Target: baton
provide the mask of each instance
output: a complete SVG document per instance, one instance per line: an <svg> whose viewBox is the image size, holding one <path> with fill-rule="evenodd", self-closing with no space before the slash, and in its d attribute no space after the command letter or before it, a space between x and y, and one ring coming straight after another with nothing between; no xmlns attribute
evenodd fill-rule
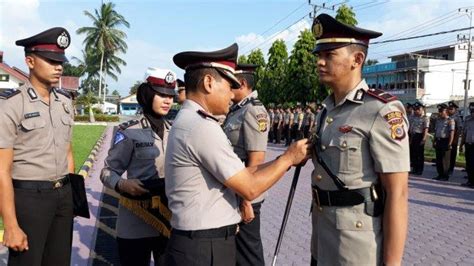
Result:
<svg viewBox="0 0 474 266"><path fill-rule="evenodd" d="M301 169L301 165L298 165L295 170L292 183L290 189L290 190L287 202L283 219L278 238L276 246L272 263L272 266L276 265L277 254L278 255L282 240L284 232L288 218L290 212L292 201L293 200L297 184Z"/></svg>

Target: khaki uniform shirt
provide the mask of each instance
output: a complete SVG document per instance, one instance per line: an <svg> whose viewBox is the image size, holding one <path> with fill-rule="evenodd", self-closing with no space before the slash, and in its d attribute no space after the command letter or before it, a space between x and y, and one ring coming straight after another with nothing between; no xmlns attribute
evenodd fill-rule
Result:
<svg viewBox="0 0 474 266"><path fill-rule="evenodd" d="M222 129L212 116L205 114L201 106L192 100L186 100L174 121L169 137L165 160L166 192L168 199L168 205L172 213L171 224L173 228L184 230L199 230L216 228L239 223L241 219L235 192L222 184L246 167L234 152L231 144Z"/></svg>
<svg viewBox="0 0 474 266"><path fill-rule="evenodd" d="M303 126L310 126L312 122L313 123L314 123L315 117L313 113L311 112L309 113L305 112L304 115L303 122Z"/></svg>
<svg viewBox="0 0 474 266"><path fill-rule="evenodd" d="M450 132L454 130L455 130L455 123L453 119L448 117L447 119L444 119L440 117L438 118L437 119L435 125L435 138L449 138L450 136Z"/></svg>
<svg viewBox="0 0 474 266"><path fill-rule="evenodd" d="M100 177L102 182L109 188L114 189L124 173L127 172L127 179L134 179L145 180L157 178L164 178L164 154L170 125L166 122L165 127L163 140L152 130L146 118L141 118L138 123L123 130L118 130L115 135L112 146L105 161L105 165ZM116 228L118 237L130 239L136 238L153 237L159 235L158 231L120 204Z"/></svg>
<svg viewBox="0 0 474 266"><path fill-rule="evenodd" d="M286 111L283 115L283 123L284 125L288 125L290 121L290 114L287 112Z"/></svg>
<svg viewBox="0 0 474 266"><path fill-rule="evenodd" d="M453 142L453 145L457 145L458 143L459 138L461 133L463 129L463 122L460 116L459 117L459 113L456 112L455 114L451 116L451 117L455 123L455 134Z"/></svg>
<svg viewBox="0 0 474 266"><path fill-rule="evenodd" d="M319 154L326 163L330 170L344 182L349 189L365 188L380 182L378 174L383 173L406 172L410 171L409 148L407 135L408 123L403 105L398 101L393 101L386 103L372 96L367 94L368 87L363 79L336 107L333 95L328 96L323 103L327 109L325 117L321 124L320 136L321 140ZM374 217L367 215L364 211L364 204L348 207L331 207L323 206L321 210L313 207L312 216L313 225L312 244L312 256L318 260L318 265L380 265L382 260L382 216ZM312 174L312 183L324 190L339 190L313 154L313 163L315 168ZM324 112L320 112L317 118L318 122Z"/></svg>
<svg viewBox="0 0 474 266"><path fill-rule="evenodd" d="M411 134L418 133L423 133L425 129L429 127L429 118L426 116L413 116L409 125Z"/></svg>
<svg viewBox="0 0 474 266"><path fill-rule="evenodd" d="M69 173L67 156L72 137L72 131L74 111L70 98L65 96L66 92L56 89L51 90L49 104L44 101L29 82L17 89L19 93L7 99L0 99L0 148L13 148L12 178L18 180L38 180L49 181L56 180Z"/></svg>
<svg viewBox="0 0 474 266"><path fill-rule="evenodd" d="M257 91L253 91L250 95L237 104L233 106L230 113L229 113L223 128L225 133L233 146L234 151L241 160L245 162L248 160L248 152L255 151L261 151L266 152L267 147L269 126L268 121L268 115L264 106L260 102L256 102L257 96L258 96ZM260 202L264 199L265 195L263 194L253 201L253 203Z"/></svg>
<svg viewBox="0 0 474 266"><path fill-rule="evenodd" d="M463 130L465 138L465 143L470 144L474 144L474 117L472 116L468 116L466 119L465 123L464 121L464 126Z"/></svg>

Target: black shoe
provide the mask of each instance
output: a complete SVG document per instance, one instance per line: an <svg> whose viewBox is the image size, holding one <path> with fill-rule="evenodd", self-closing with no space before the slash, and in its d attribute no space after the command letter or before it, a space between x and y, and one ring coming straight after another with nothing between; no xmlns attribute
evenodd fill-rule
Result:
<svg viewBox="0 0 474 266"><path fill-rule="evenodd" d="M445 176L440 178L437 180L444 181L448 181L449 179L449 177L447 176Z"/></svg>
<svg viewBox="0 0 474 266"><path fill-rule="evenodd" d="M437 177L433 177L432 179L435 180L439 180L443 177L439 176L435 176Z"/></svg>

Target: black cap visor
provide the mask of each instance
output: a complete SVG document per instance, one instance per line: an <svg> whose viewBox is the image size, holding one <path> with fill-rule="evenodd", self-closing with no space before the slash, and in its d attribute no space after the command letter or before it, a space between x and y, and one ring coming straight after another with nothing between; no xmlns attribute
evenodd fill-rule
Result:
<svg viewBox="0 0 474 266"><path fill-rule="evenodd" d="M35 54L47 59L52 60L58 62L65 63L63 62L68 62L68 60L65 55L66 54L53 52L43 51L36 51L30 53Z"/></svg>
<svg viewBox="0 0 474 266"><path fill-rule="evenodd" d="M176 94L176 93L175 89L171 88L167 88L158 86L151 86L152 89L156 92L160 94L171 96L175 96Z"/></svg>

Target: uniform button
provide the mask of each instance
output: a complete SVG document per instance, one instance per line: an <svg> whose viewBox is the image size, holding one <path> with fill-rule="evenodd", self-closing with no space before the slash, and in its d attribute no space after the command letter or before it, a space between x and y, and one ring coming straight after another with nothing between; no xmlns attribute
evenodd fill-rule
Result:
<svg viewBox="0 0 474 266"><path fill-rule="evenodd" d="M345 148L347 147L347 144L345 140L341 145L344 149Z"/></svg>
<svg viewBox="0 0 474 266"><path fill-rule="evenodd" d="M363 224L361 221L357 221L356 224L356 228L362 228Z"/></svg>
<svg viewBox="0 0 474 266"><path fill-rule="evenodd" d="M318 207L318 209L321 213L323 209L322 207Z"/></svg>
<svg viewBox="0 0 474 266"><path fill-rule="evenodd" d="M329 124L333 122L333 118L329 117L326 119L327 124L328 123Z"/></svg>
<svg viewBox="0 0 474 266"><path fill-rule="evenodd" d="M326 146L325 145L321 145L321 149L324 151L326 148Z"/></svg>
<svg viewBox="0 0 474 266"><path fill-rule="evenodd" d="M319 182L322 178L322 176L321 175L317 175L316 178Z"/></svg>

